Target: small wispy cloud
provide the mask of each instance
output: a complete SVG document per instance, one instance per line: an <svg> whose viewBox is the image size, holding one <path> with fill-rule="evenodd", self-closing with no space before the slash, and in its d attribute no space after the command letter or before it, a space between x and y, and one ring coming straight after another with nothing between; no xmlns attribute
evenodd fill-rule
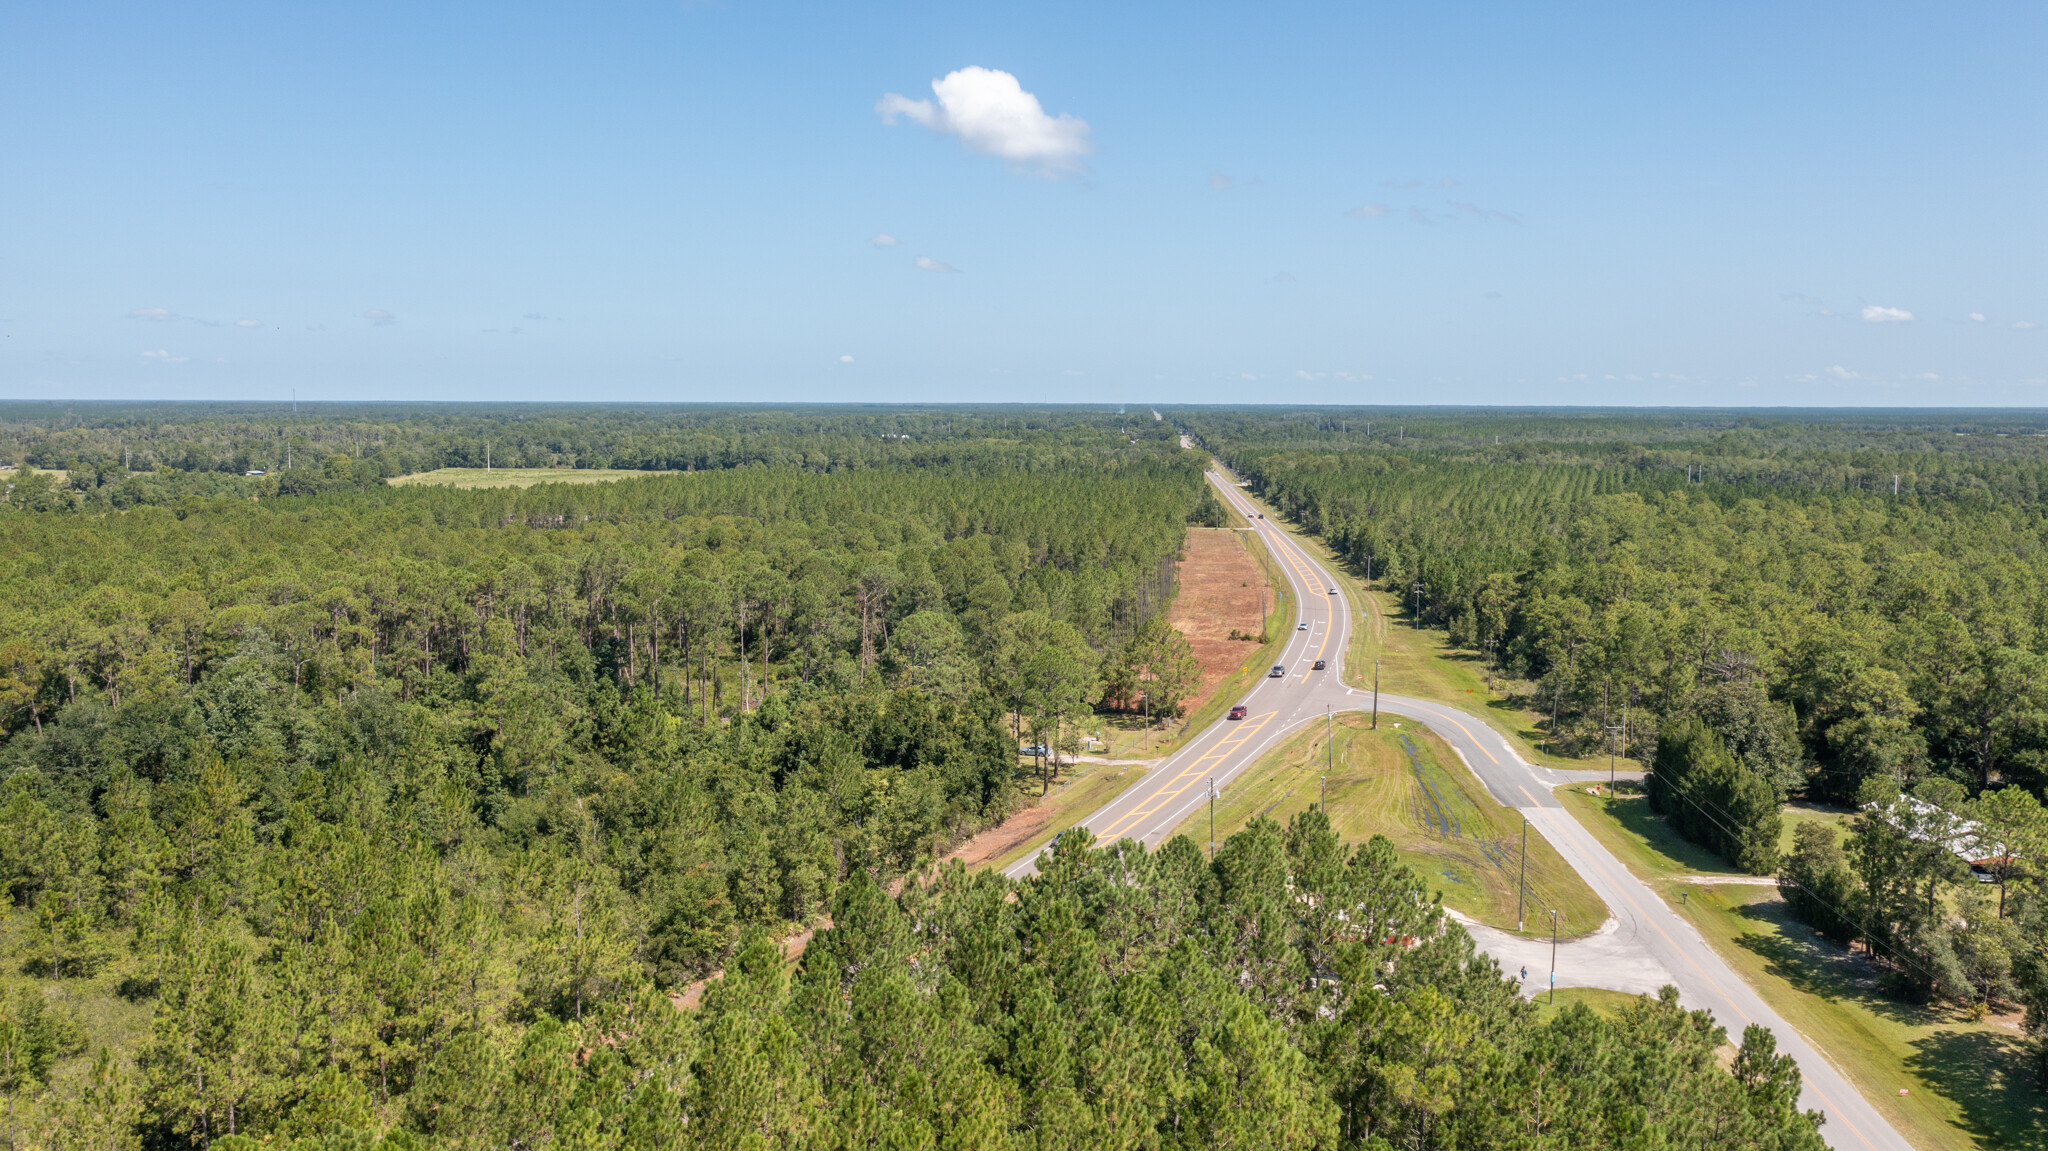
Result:
<svg viewBox="0 0 2048 1151"><path fill-rule="evenodd" d="M891 248L900 246L902 241L890 234L885 232L876 234L871 240L872 246L879 248Z"/></svg>
<svg viewBox="0 0 2048 1151"><path fill-rule="evenodd" d="M1259 378L1255 374L1249 373L1240 373L1239 378L1246 381L1255 381Z"/></svg>
<svg viewBox="0 0 2048 1151"><path fill-rule="evenodd" d="M902 117L938 133L955 137L967 150L1004 159L1014 171L1032 171L1055 178L1085 171L1084 157L1092 153L1091 128L1086 122L1067 114L1047 115L1037 97L1022 88L1016 76L1004 71L971 66L950 73L930 83L937 102L887 93L876 103L876 111L888 125Z"/></svg>
<svg viewBox="0 0 2048 1151"><path fill-rule="evenodd" d="M837 358L839 363L851 363L855 362L855 358L850 354L843 354Z"/></svg>
<svg viewBox="0 0 2048 1151"><path fill-rule="evenodd" d="M126 318L148 320L156 322L168 322L178 319L178 314L169 310L159 307L133 309L128 313Z"/></svg>
<svg viewBox="0 0 2048 1151"><path fill-rule="evenodd" d="M1832 376L1837 379L1845 381L1861 379L1860 373L1840 365L1834 365L1824 369L1824 374Z"/></svg>
<svg viewBox="0 0 2048 1151"><path fill-rule="evenodd" d="M167 364L187 362L188 357L176 356L163 349L140 352L142 361L146 363L154 363Z"/></svg>
<svg viewBox="0 0 2048 1151"><path fill-rule="evenodd" d="M1875 305L1866 305L1861 310L1861 319L1867 323L1902 323L1914 321L1915 316L1909 311L1899 308Z"/></svg>
<svg viewBox="0 0 2048 1151"><path fill-rule="evenodd" d="M552 322L555 318L539 313L525 313L521 318L525 320L539 322Z"/></svg>
<svg viewBox="0 0 2048 1151"><path fill-rule="evenodd" d="M1967 314L1967 318L1973 322L1978 323L1982 323L1986 322L1986 316L1980 312L1972 312Z"/></svg>
<svg viewBox="0 0 2048 1151"><path fill-rule="evenodd" d="M917 256L914 263L917 268L928 272L941 273L958 273L960 269L927 256Z"/></svg>
<svg viewBox="0 0 2048 1151"><path fill-rule="evenodd" d="M1082 376L1086 374L1084 370L1070 368L1063 369L1061 374L1067 376Z"/></svg>
<svg viewBox="0 0 2048 1151"><path fill-rule="evenodd" d="M2031 330L2039 326L2035 321L2023 320L2014 322L2013 328L2021 330Z"/></svg>
<svg viewBox="0 0 2048 1151"><path fill-rule="evenodd" d="M241 328L256 328L262 326L262 322L257 320L249 319L235 320L235 326Z"/></svg>
<svg viewBox="0 0 2048 1151"><path fill-rule="evenodd" d="M1458 215L1466 218L1496 220L1512 224L1521 224L1520 218L1516 214L1481 207L1468 201L1461 201L1452 203L1452 207Z"/></svg>
<svg viewBox="0 0 2048 1151"><path fill-rule="evenodd" d="M385 309L369 309L362 314L362 318L368 320L377 326L391 326L397 323L395 315Z"/></svg>
<svg viewBox="0 0 2048 1151"><path fill-rule="evenodd" d="M1229 191L1233 186L1235 181L1231 176L1220 173L1212 173L1207 180L1209 188L1218 191Z"/></svg>
<svg viewBox="0 0 2048 1151"><path fill-rule="evenodd" d="M1388 205L1380 203L1370 203L1355 207L1343 213L1349 218L1368 219L1374 219L1383 218L1391 214L1392 209Z"/></svg>

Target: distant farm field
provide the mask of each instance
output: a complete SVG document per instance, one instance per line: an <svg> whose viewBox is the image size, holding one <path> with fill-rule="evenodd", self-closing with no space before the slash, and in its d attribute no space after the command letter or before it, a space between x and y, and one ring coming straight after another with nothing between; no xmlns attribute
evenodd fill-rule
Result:
<svg viewBox="0 0 2048 1151"><path fill-rule="evenodd" d="M396 477L386 481L392 485L437 484L466 489L508 487L527 487L543 483L566 483L589 484L675 473L667 471L607 469L528 468L444 468Z"/></svg>

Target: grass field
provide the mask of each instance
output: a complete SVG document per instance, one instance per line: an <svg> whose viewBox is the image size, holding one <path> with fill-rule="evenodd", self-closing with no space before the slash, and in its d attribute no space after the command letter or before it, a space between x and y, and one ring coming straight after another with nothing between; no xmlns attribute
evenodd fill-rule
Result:
<svg viewBox="0 0 2048 1151"><path fill-rule="evenodd" d="M1621 1010L1636 1000L1638 995L1601 988L1564 987L1547 990L1533 999L1537 1009L1536 1019L1540 1022L1546 1022L1573 1003L1583 1003L1598 1014L1610 1018L1617 1017Z"/></svg>
<svg viewBox="0 0 2048 1151"><path fill-rule="evenodd" d="M1924 1150L2048 1147L2048 1098L2028 1075L2025 1045L2011 1017L1972 1022L1954 1010L1900 1003L1876 991L1872 966L1791 919L1774 886L1687 883L1689 879L1736 874L1713 855L1675 835L1634 788L1612 798L1587 796L1580 787L1564 787L1556 792L1583 825L1695 927L1725 960L1790 1024L1821 1049L1910 1142ZM1849 813L1797 806L1787 812L1785 846L1795 823L1813 820L1846 823Z"/></svg>
<svg viewBox="0 0 2048 1151"><path fill-rule="evenodd" d="M526 487L544 483L588 484L676 473L663 471L604 469L528 468L444 468L431 471L395 477L387 481L390 485L436 484L466 489L512 487Z"/></svg>
<svg viewBox="0 0 2048 1151"><path fill-rule="evenodd" d="M1498 805L1447 747L1424 727L1383 718L1380 731L1371 731L1368 718L1354 713L1338 717L1328 739L1320 722L1294 735L1229 785L1215 809L1215 837L1220 841L1263 814L1283 824L1322 798L1323 776L1328 773L1328 809L1336 830L1346 843L1359 843L1383 833L1450 907L1501 930L1514 931L1522 823L1517 813ZM1529 837L1528 883L1531 905L1561 908L1570 935L1597 930L1607 915L1604 905L1538 834ZM1204 806L1175 830L1205 844L1209 838L1209 812Z"/></svg>

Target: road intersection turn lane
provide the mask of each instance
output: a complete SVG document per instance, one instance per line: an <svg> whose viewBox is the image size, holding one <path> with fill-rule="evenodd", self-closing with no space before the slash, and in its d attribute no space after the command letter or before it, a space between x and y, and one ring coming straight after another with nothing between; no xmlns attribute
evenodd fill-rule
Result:
<svg viewBox="0 0 2048 1151"><path fill-rule="evenodd" d="M1378 710L1422 722L1448 743L1498 801L1527 815L1531 825L1608 905L1622 947L1641 950L1640 959L1668 971L1687 1008L1707 1008L1737 1043L1744 1025L1757 1022L1774 1032L1781 1053L1795 1057L1803 1075L1802 1107L1825 1113L1824 1139L1842 1151L1910 1151L1911 1146L1839 1072L1767 1005L1699 935L1567 812L1550 789L1580 777L1530 764L1486 721L1447 705L1382 693ZM1263 518L1243 493L1212 470L1208 479L1258 534L1295 592L1304 629L1293 632L1279 659L1283 677L1262 677L1240 700L1248 710L1243 720L1219 720L1156 766L1117 798L1079 823L1102 843L1134 838L1153 848L1208 798L1211 782L1222 791L1288 735L1330 713L1370 709L1372 691L1347 688L1341 670L1355 623L1354 611L1336 580L1293 537ZM1037 852L1005 870L1012 879L1034 874ZM1312 671L1316 659L1325 659L1327 671Z"/></svg>

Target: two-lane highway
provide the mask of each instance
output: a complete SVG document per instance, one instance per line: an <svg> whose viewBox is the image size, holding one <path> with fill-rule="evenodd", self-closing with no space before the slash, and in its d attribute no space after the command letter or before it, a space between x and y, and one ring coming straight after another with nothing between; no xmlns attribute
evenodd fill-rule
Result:
<svg viewBox="0 0 2048 1151"><path fill-rule="evenodd" d="M1795 1057L1805 1078L1801 1104L1828 1116L1822 1134L1833 1147L1858 1151L1908 1151L1910 1144L1798 1033L1788 1026L1667 904L1629 871L1563 808L1550 789L1576 777L1530 764L1485 720L1444 704L1382 694L1379 710L1423 722L1450 745L1496 799L1525 813L1533 826L1606 903L1626 944L1670 973L1686 1006L1709 1009L1737 1041L1744 1024L1759 1023L1775 1032L1781 1052ZM1081 822L1101 843L1133 838L1154 847L1208 797L1210 785L1225 788L1291 732L1330 713L1369 708L1371 691L1349 689L1341 677L1356 615L1336 580L1290 535L1262 517L1256 505L1214 471L1208 478L1226 501L1243 515L1279 564L1301 607L1297 630L1279 657L1283 676L1263 678L1242 697L1246 718L1218 721L1109 804ZM1035 854L1007 869L1016 878L1035 872ZM1326 671L1311 670L1317 659L1326 661Z"/></svg>

